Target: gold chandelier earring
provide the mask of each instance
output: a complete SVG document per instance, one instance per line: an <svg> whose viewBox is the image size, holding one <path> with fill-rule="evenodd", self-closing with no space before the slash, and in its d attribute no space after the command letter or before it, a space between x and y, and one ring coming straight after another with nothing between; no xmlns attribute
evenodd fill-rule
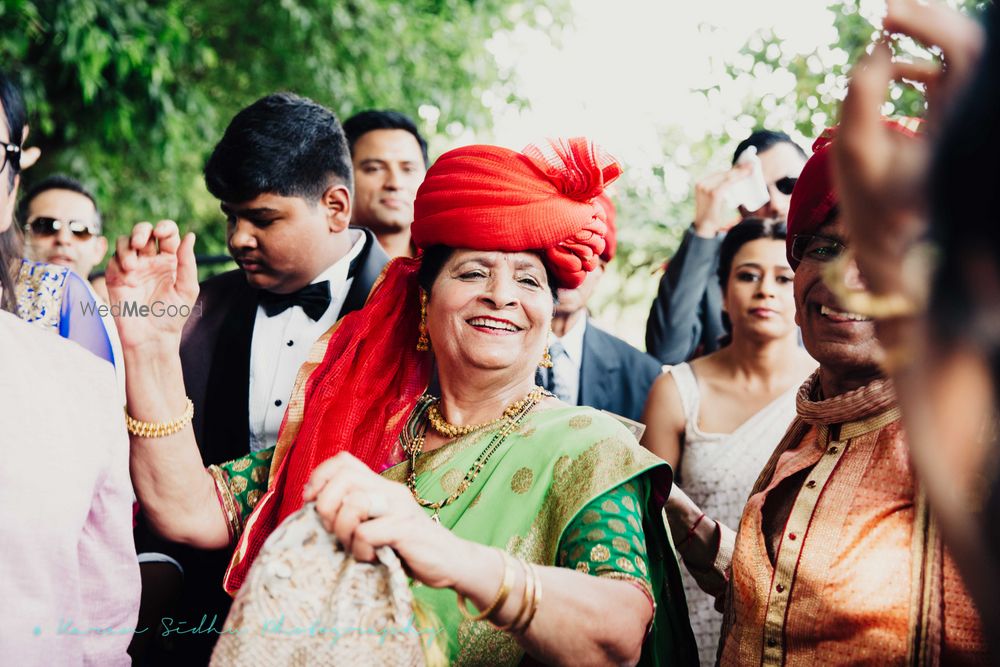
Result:
<svg viewBox="0 0 1000 667"><path fill-rule="evenodd" d="M548 345L546 345L542 359L539 363L539 367L542 368L550 369L553 367L553 363L551 355L550 356Z"/></svg>
<svg viewBox="0 0 1000 667"><path fill-rule="evenodd" d="M417 351L425 352L430 350L430 341L428 336L427 321L427 304L428 300L427 293L422 289L420 289L420 311L421 315L418 327L419 336L416 346Z"/></svg>

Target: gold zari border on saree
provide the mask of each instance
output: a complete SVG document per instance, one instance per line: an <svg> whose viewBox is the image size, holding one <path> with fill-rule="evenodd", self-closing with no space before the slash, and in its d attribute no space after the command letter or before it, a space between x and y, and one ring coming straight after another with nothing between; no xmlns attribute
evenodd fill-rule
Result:
<svg viewBox="0 0 1000 667"><path fill-rule="evenodd" d="M242 515L240 511L234 494L229 485L226 473L218 466L210 465L207 469L214 481L218 498L227 524L231 544L238 540L242 532Z"/></svg>

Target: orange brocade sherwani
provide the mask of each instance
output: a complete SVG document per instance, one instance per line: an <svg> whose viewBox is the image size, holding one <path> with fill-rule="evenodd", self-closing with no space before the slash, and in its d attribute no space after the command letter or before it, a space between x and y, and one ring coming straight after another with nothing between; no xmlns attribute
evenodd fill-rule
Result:
<svg viewBox="0 0 1000 667"><path fill-rule="evenodd" d="M742 516L734 553L722 643L721 665L801 665L856 664L887 665L931 664L954 665L986 663L986 650L979 619L951 558L945 553L917 489L891 384L886 380L826 401L810 400L817 390L817 376L813 376L798 393L798 416L759 479Z"/></svg>

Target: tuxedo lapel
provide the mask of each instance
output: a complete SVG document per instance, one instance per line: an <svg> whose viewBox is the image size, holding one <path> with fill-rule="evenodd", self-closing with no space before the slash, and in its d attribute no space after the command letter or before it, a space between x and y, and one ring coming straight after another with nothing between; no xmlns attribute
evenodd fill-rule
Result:
<svg viewBox="0 0 1000 667"><path fill-rule="evenodd" d="M239 288L233 290L229 308L219 328L207 382L203 452L207 463L221 463L249 453L249 380L252 337L257 308L258 292L242 281Z"/></svg>
<svg viewBox="0 0 1000 667"><path fill-rule="evenodd" d="M363 307L374 284L390 259L371 231L365 228L358 228L365 236L365 245L361 252L355 260L357 264L357 269L353 277L353 281L338 315L338 320L342 318L347 314Z"/></svg>

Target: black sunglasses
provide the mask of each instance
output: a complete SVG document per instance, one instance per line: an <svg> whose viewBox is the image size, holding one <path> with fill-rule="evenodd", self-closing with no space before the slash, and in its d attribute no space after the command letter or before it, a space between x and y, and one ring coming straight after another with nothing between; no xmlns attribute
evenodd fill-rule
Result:
<svg viewBox="0 0 1000 667"><path fill-rule="evenodd" d="M19 145L5 142L0 142L0 148L2 148L2 164L0 164L0 173L10 163L13 173L18 173L20 169L20 163L21 149Z"/></svg>
<svg viewBox="0 0 1000 667"><path fill-rule="evenodd" d="M33 235L40 237L45 237L52 236L58 233L61 229L65 227L79 240L87 240L100 232L92 225L82 221L73 220L65 221L50 217L41 216L34 219L28 223L28 227Z"/></svg>
<svg viewBox="0 0 1000 667"><path fill-rule="evenodd" d="M784 195L791 195L797 182L797 177L784 177L775 181L775 188Z"/></svg>
<svg viewBox="0 0 1000 667"><path fill-rule="evenodd" d="M807 261L818 263L827 263L841 256L846 248L844 244L837 240L817 235L800 234L793 239L791 251L792 258L800 262Z"/></svg>

